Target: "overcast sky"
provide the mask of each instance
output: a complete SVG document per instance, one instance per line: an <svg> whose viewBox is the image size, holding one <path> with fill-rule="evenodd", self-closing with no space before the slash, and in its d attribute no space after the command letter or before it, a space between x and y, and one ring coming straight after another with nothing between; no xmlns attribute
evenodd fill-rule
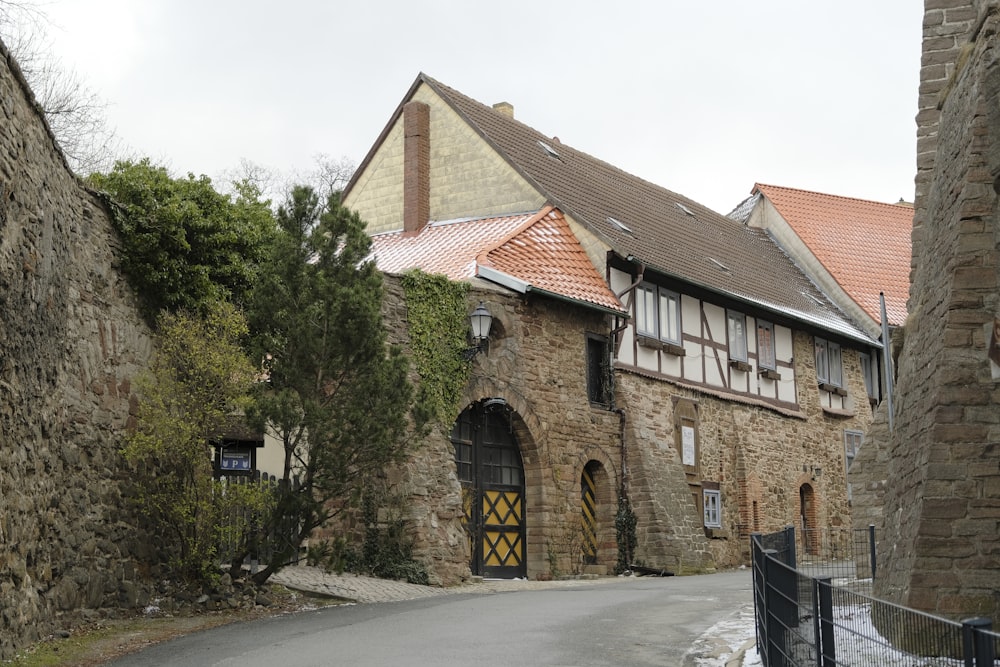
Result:
<svg viewBox="0 0 1000 667"><path fill-rule="evenodd" d="M531 2L328 0L46 0L50 38L55 53L109 103L108 115L120 138L139 154L150 156L178 173L192 172L218 178L245 159L284 172L310 170L318 153L359 163L420 71L484 103L511 102L519 120L576 148L724 213L740 202L758 182L888 202L912 200L922 11L921 0L746 0L617 2L535 0Z"/></svg>

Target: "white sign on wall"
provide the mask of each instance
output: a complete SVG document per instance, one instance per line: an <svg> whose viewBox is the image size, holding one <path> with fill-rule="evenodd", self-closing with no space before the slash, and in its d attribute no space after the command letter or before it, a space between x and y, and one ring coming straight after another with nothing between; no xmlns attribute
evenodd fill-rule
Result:
<svg viewBox="0 0 1000 667"><path fill-rule="evenodd" d="M696 465L695 458L695 432L693 427L687 426L681 426L682 436L682 464L692 466Z"/></svg>

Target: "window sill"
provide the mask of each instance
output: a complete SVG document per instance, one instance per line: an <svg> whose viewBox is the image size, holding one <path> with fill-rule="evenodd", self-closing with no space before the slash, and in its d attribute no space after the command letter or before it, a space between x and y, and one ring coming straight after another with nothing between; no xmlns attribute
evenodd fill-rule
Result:
<svg viewBox="0 0 1000 667"><path fill-rule="evenodd" d="M675 356L686 356L686 351L683 346L668 342L666 342L650 337L642 335L637 335L637 343L642 347L659 350Z"/></svg>
<svg viewBox="0 0 1000 667"><path fill-rule="evenodd" d="M714 527L704 526L704 531L707 538L712 539L729 539L729 532L727 529L720 527Z"/></svg>
<svg viewBox="0 0 1000 667"><path fill-rule="evenodd" d="M847 389L828 383L819 383L819 389L831 393L841 396L847 396L848 394Z"/></svg>
<svg viewBox="0 0 1000 667"><path fill-rule="evenodd" d="M758 375L763 378L770 380L779 381L781 380L781 374L775 370L769 369L761 369L758 371Z"/></svg>
<svg viewBox="0 0 1000 667"><path fill-rule="evenodd" d="M686 356L686 352L685 348L679 345L672 343L663 343L662 346L663 351L674 356L682 357Z"/></svg>
<svg viewBox="0 0 1000 667"><path fill-rule="evenodd" d="M744 361L736 360L729 360L729 366L733 369L744 372L749 372L752 370L752 366L748 362Z"/></svg>

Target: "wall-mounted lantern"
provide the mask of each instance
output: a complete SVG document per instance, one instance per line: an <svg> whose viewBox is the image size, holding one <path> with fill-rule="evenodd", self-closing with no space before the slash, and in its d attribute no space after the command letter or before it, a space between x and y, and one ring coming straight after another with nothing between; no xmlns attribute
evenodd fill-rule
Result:
<svg viewBox="0 0 1000 667"><path fill-rule="evenodd" d="M476 309L469 316L470 320L471 332L473 346L467 349L464 354L465 358L469 360L484 349L488 340L493 318L492 314L488 311L483 302L480 302Z"/></svg>

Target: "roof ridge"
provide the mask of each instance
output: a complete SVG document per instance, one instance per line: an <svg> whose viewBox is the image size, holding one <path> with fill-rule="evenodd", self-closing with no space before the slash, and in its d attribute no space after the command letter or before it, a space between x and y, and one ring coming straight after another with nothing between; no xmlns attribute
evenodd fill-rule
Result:
<svg viewBox="0 0 1000 667"><path fill-rule="evenodd" d="M525 231L533 226L543 219L554 210L559 210L550 204L544 207L505 237L490 245L485 248L477 255L476 259L477 265L481 264L489 266L493 265L489 260L489 254L515 238Z"/></svg>
<svg viewBox="0 0 1000 667"><path fill-rule="evenodd" d="M855 201L882 206L897 208L901 206L913 207L913 203L902 200L894 203L841 195L839 195L800 188L760 183L755 183L751 196L762 188L797 192L835 199Z"/></svg>

